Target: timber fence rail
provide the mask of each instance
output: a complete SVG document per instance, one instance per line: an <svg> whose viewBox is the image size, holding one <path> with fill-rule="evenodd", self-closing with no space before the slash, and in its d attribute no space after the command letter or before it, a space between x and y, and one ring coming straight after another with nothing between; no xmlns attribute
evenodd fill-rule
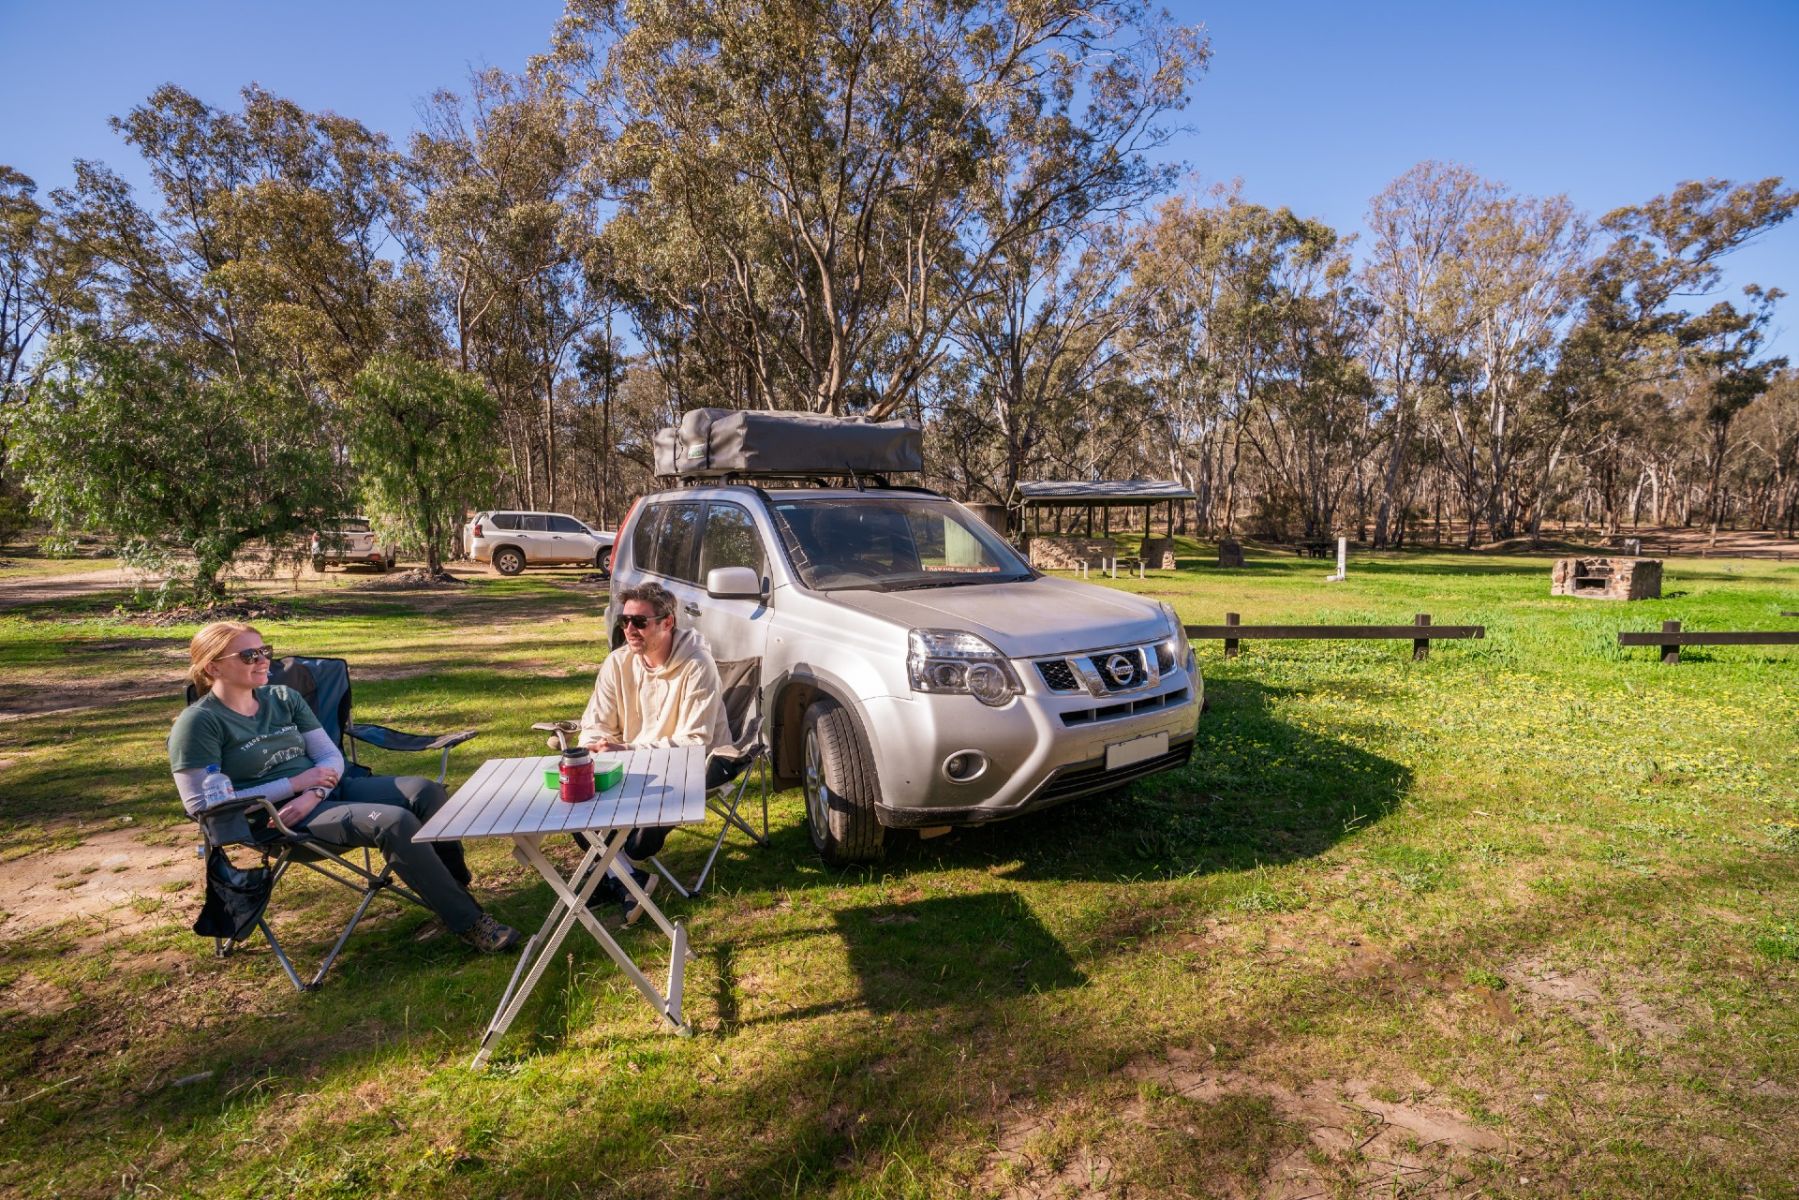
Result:
<svg viewBox="0 0 1799 1200"><path fill-rule="evenodd" d="M1224 625L1186 625L1184 630L1191 640L1223 640L1225 657L1237 657L1242 640L1412 640L1414 661L1427 661L1431 640L1484 639L1485 627L1477 625L1433 625L1429 613L1418 613L1411 625L1242 625L1238 613L1226 612Z"/></svg>
<svg viewBox="0 0 1799 1200"><path fill-rule="evenodd" d="M1654 646L1661 648L1663 664L1679 664L1681 646L1799 646L1799 631L1682 631L1679 620L1664 621L1661 632L1620 632L1617 636L1620 647Z"/></svg>

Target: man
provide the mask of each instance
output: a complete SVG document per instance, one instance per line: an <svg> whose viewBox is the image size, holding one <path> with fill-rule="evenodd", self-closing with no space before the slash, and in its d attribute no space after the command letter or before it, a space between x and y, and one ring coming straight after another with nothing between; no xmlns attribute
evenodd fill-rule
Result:
<svg viewBox="0 0 1799 1200"><path fill-rule="evenodd" d="M685 745L724 746L730 742L717 668L703 640L695 631L675 628L675 597L658 583L646 583L619 593L619 619L625 642L602 663L580 724L579 743L596 752ZM671 828L635 829L617 858L647 894L654 890L659 877L634 865L633 861L659 852ZM625 923L634 924L643 911L610 874L594 891L625 902ZM718 760L708 760L707 788L724 781L724 765Z"/></svg>

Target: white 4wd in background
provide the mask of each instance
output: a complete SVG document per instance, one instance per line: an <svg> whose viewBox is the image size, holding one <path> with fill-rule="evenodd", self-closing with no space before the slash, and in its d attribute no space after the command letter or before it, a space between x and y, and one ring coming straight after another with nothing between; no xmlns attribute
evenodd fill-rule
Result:
<svg viewBox="0 0 1799 1200"><path fill-rule="evenodd" d="M367 518L358 516L345 516L328 521L311 538L309 553L313 570L323 573L329 565L367 564L384 573L392 568L396 560L394 546L379 543Z"/></svg>
<svg viewBox="0 0 1799 1200"><path fill-rule="evenodd" d="M502 510L479 512L464 528L464 550L470 559L490 563L498 573L509 576L519 574L528 565L587 565L603 572L608 569L614 534L594 529L571 515L547 512Z"/></svg>
<svg viewBox="0 0 1799 1200"><path fill-rule="evenodd" d="M766 734L778 783L803 785L812 842L829 863L863 862L879 856L886 828L924 829L995 821L1107 790L1188 761L1204 689L1181 624L1170 606L1112 589L1041 575L967 508L925 489L762 487L701 483L644 497L626 519L613 563L612 591L653 580L677 595L679 625L700 631L717 660L761 659Z"/></svg>

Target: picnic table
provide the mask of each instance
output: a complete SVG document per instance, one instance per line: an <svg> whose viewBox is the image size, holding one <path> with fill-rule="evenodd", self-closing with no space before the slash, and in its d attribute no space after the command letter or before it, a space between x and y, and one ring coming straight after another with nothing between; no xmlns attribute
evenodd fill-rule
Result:
<svg viewBox="0 0 1799 1200"><path fill-rule="evenodd" d="M622 780L584 803L562 803L556 791L544 785L544 773L558 767L558 755L487 760L416 834L417 841L468 840L495 837L511 837L517 859L537 870L557 897L541 928L528 940L471 1065L478 1070L504 1035L570 930L579 922L679 1035L691 1032L680 1009L685 965L689 955L685 928L670 921L615 859L633 828L702 823L706 818L704 748L695 746L630 750L601 756L623 760ZM666 994L655 987L586 906L596 886L610 870L671 942L672 950ZM591 846L566 878L541 849L544 837L573 832L588 833Z"/></svg>

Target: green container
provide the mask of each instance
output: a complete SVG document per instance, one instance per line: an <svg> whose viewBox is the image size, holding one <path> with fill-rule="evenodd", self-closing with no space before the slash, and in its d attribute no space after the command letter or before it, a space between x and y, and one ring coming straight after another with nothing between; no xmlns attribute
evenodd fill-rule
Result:
<svg viewBox="0 0 1799 1200"><path fill-rule="evenodd" d="M624 772L622 762L617 760L595 760L595 788L597 793L616 786L622 781ZM553 768L545 771L543 776L545 788L552 791L560 791L560 769Z"/></svg>

